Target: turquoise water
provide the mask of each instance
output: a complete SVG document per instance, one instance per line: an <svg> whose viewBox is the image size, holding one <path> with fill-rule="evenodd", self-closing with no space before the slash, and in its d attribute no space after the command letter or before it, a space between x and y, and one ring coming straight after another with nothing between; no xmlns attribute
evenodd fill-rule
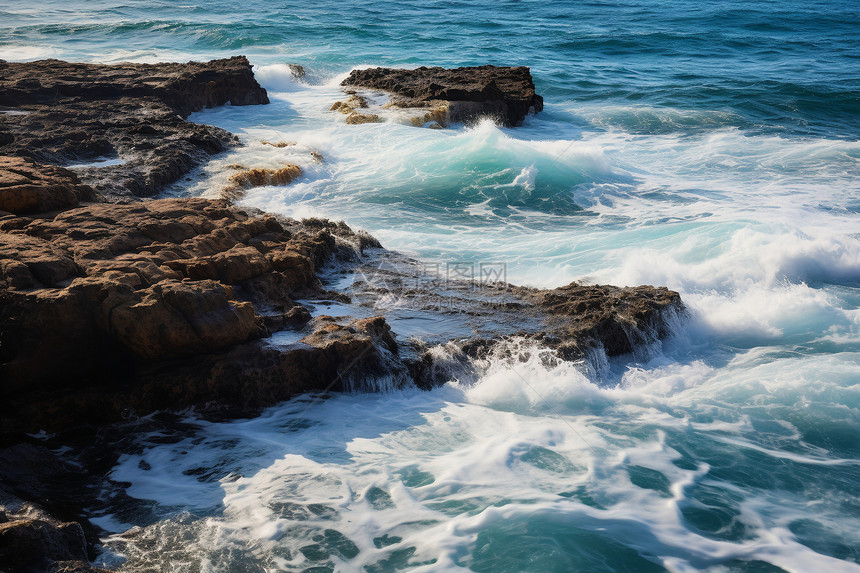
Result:
<svg viewBox="0 0 860 573"><path fill-rule="evenodd" d="M327 216L369 230L389 248L404 251L427 263L504 263L509 281L547 287L581 279L618 284L661 284L680 291L691 313L672 338L638 356L611 363L597 375L577 363L548 367L540 347L510 343L520 360L488 359L477 380L455 380L431 393L408 390L291 402L250 421L217 424L191 419L193 436L145 438L139 450L122 458L111 475L140 506L109 508L98 522L110 531L102 560L131 570L224 571L860 571L860 95L860 6L855 2L637 2L312 3L301 7L215 3L5 2L0 9L0 57L14 61L49 57L106 62L203 59L245 53L272 99L270 106L209 109L191 118L236 131L247 145L214 160L171 194L216 193L234 163L265 167L298 162L306 175L288 187L259 188L244 203L293 216ZM385 123L350 126L327 108L343 95L337 84L353 67L484 64L530 65L546 110L514 130L486 123L440 131L409 127L393 114ZM286 63L304 64L308 73L302 81L291 77ZM285 149L262 145L263 140L297 142Z"/></svg>

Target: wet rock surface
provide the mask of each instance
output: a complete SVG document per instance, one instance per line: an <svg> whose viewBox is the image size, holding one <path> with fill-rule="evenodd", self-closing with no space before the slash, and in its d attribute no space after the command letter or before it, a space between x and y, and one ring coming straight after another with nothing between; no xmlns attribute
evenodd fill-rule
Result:
<svg viewBox="0 0 860 573"><path fill-rule="evenodd" d="M507 127L518 126L529 113L537 113L543 109L543 98L535 93L535 87L528 67L501 67L486 65L482 66L450 69L438 67L420 67L412 70L389 68L374 68L352 71L341 85L351 87L379 90L393 94L391 105L406 108L430 108L435 110L434 120L441 124L472 122L482 117L490 117ZM444 111L443 117L439 117L439 109Z"/></svg>
<svg viewBox="0 0 860 573"><path fill-rule="evenodd" d="M345 226L317 220L304 224L241 211L222 200L168 199L124 205L94 204L61 213L50 219L13 218L0 222L0 307L4 321L0 333L0 373L4 377L4 430L23 424L31 430L53 429L74 423L82 408L100 421L118 420L122 409L150 411L165 407L181 407L219 399L232 403L233 395L177 387L166 393L156 389L176 381L171 371L184 371L183 361L190 361L201 375L194 379L216 385L217 372L227 380L233 370L250 372L230 379L237 396L244 379L250 384L260 367L251 355L258 351L264 364L269 357L256 345L226 356L210 355L264 337L274 330L302 327L311 317L294 299L325 294L315 270L334 255L351 256L367 240ZM241 403L258 407L288 398L294 388L314 387L298 380L291 382L282 376L285 390L271 394L271 400L246 396Z"/></svg>
<svg viewBox="0 0 860 573"><path fill-rule="evenodd" d="M302 175L302 171L300 167L294 164L288 164L276 169L257 168L253 169L241 169L236 173L230 176L228 186L222 190L222 197L229 200L234 201L244 196L246 189L267 185L287 185Z"/></svg>
<svg viewBox="0 0 860 573"><path fill-rule="evenodd" d="M663 287L648 286L623 287L574 283L553 290L515 286L482 274L479 270L461 268L455 277L429 273L420 262L396 253L378 252L357 264L353 270L356 278L345 290L355 306L383 316L400 337L415 337L401 345L399 356L411 379L419 387L430 388L453 379L464 381L475 380L481 367L480 362L490 357L512 358L510 348L531 344L551 351L557 360L582 362L585 368L592 369L615 357L644 357L650 347L669 335L687 313L678 293ZM473 278L463 280L464 274Z"/></svg>
<svg viewBox="0 0 860 573"><path fill-rule="evenodd" d="M632 353L639 347L667 337L678 316L684 313L684 307L678 293L667 288L650 286L625 287L572 283L566 286L548 290L532 290L515 287L511 290L535 305L535 310L543 316L546 328L538 333L529 333L551 348L557 349L561 357L568 360L582 359L592 348L600 348L609 358Z"/></svg>
<svg viewBox="0 0 860 573"><path fill-rule="evenodd" d="M110 65L70 63L54 60L20 63L0 62L0 107L16 113L0 113L0 155L18 156L45 165L93 164L76 170L81 182L94 188L105 198L148 197L183 175L206 158L237 143L235 136L218 128L190 123L184 119L194 111L223 104L246 105L269 103L266 92L256 81L247 58L239 56L205 63L124 64ZM54 201L64 207L74 205L67 195ZM4 209L15 213L39 210L27 203L22 210Z"/></svg>
<svg viewBox="0 0 860 573"><path fill-rule="evenodd" d="M56 562L81 561L87 559L86 544L81 526L75 522L59 522L47 514L28 508L23 515L0 525L0 567L7 571L44 571Z"/></svg>

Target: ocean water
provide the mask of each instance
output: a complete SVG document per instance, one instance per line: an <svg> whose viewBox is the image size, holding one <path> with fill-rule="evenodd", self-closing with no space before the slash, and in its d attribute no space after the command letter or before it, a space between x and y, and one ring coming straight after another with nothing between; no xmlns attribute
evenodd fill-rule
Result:
<svg viewBox="0 0 860 573"><path fill-rule="evenodd" d="M298 162L306 174L290 186L254 189L242 203L295 217L320 216L344 220L434 269L449 263L497 265L510 282L551 288L580 279L620 285L658 284L680 291L690 313L673 336L644 356L616 359L597 377L581 364L548 365L542 348L510 342L515 359L490 359L475 379L456 379L430 393L413 390L302 397L249 420L215 423L188 416L181 431L146 434L109 474L124 495L95 520L108 531L101 562L131 571L471 571L486 572L646 571L775 572L860 571L860 4L853 1L774 1L404 2L241 3L209 0L194 3L6 0L0 8L0 59L27 60L49 57L97 62L185 60L247 54L273 102L267 106L217 108L191 117L238 133L247 145L217 158L169 193L212 195L226 180L234 162L257 168ZM328 107L343 96L337 83L352 69L363 66L529 65L546 110L512 130L486 123L435 130L410 127L393 115L385 123L351 126ZM287 63L305 65L306 78L292 78ZM281 149L261 142L296 142Z"/></svg>

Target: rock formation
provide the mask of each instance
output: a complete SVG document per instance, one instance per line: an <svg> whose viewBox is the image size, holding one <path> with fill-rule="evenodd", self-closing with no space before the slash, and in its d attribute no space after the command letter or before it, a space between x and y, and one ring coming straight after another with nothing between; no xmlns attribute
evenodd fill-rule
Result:
<svg viewBox="0 0 860 573"><path fill-rule="evenodd" d="M0 63L0 103L21 113L3 115L0 171L0 237L0 373L3 379L3 432L67 427L84 419L107 424L127 410L143 413L159 408L218 403L246 412L312 389L361 387L367 378L379 375L403 378L408 371L420 385L428 385L414 365L422 363L420 348L398 345L383 317L350 324L312 317L297 298L345 296L326 292L315 271L336 253L349 260L367 246L379 246L371 237L327 221L286 221L260 213L246 213L221 200L175 199L126 204L93 203L63 211L75 205L136 190L152 191L199 159L198 151L215 152L233 140L231 134L182 120L190 111L212 105L266 103L266 95L253 78L247 59L240 57L206 63L106 66L46 61L23 64ZM677 293L655 287L620 288L576 284L546 292L507 286L502 297L491 284L480 289L483 303L457 301L460 312L488 316L514 309L509 317L491 321L512 328L468 334L462 348L473 356L505 335L537 338L565 359L578 359L599 346L610 356L631 352L639 344L666 335L666 313L682 309ZM511 125L542 106L527 68L481 68L394 70L380 68L353 72L345 83L392 92L399 106L447 103L447 121L463 119L459 112L501 110L504 123ZM295 165L276 170L243 170L232 177L228 195L259 184L285 184L302 173ZM91 157L118 152L124 165L72 171L38 163ZM279 329L303 329L289 349L271 346L263 339ZM367 106L367 99L355 93L335 107L352 115ZM366 298L380 295L370 288L353 294Z"/></svg>
<svg viewBox="0 0 860 573"><path fill-rule="evenodd" d="M379 90L392 94L392 105L404 108L427 108L436 112L432 120L442 124L461 122L468 123L483 117L492 117L507 128L521 124L527 114L540 112L543 107L543 98L535 93L535 87L528 67L501 67L486 65L482 66L447 69L439 67L421 67L414 69L375 68L352 71L341 85L349 87ZM444 110L444 119L439 117L439 109Z"/></svg>
<svg viewBox="0 0 860 573"><path fill-rule="evenodd" d="M104 570L91 567L86 562L92 555L89 546L98 539L93 529L76 521L76 508L80 506L81 494L90 479L84 471L64 462L45 447L22 443L0 449L0 570L25 572L60 571L83 573L103 573ZM42 500L37 503L25 500Z"/></svg>
<svg viewBox="0 0 860 573"><path fill-rule="evenodd" d="M678 293L664 287L642 286L624 288L607 285L590 285L576 283L550 290L535 290L513 287L513 292L534 303L537 309L544 318L545 328L535 335L545 345L558 351L561 357L568 360L582 359L592 348L599 347L609 358L632 353L639 347L669 336L675 318L685 311Z"/></svg>
<svg viewBox="0 0 860 573"><path fill-rule="evenodd" d="M366 98L358 94L353 90L347 90L349 97L344 101L337 101L330 107L330 111L338 111L347 115L345 120L347 124L354 125L368 123L378 123L383 121L379 115L375 114L359 113L356 109L366 109L370 106Z"/></svg>
<svg viewBox="0 0 860 573"><path fill-rule="evenodd" d="M0 156L0 212L4 211L19 214L39 213L57 211L78 205L80 201L97 199L95 193L89 186L82 184L74 172L61 167L41 165L21 157Z"/></svg>
<svg viewBox="0 0 860 573"><path fill-rule="evenodd" d="M226 104L245 105L269 103L266 92L256 81L246 57L235 57L203 63L128 64L108 65L70 63L52 60L23 63L0 62L0 105L16 112L0 114L0 154L25 158L43 165L64 165L93 162L105 158L120 160L122 164L86 167L76 170L81 182L94 188L106 198L153 196L164 186L176 180L205 158L236 143L236 137L221 129L184 121L190 113L204 108ZM49 203L54 208L64 208L76 204L66 191ZM24 210L17 210L18 203L5 202L0 208L15 213L39 209L24 201Z"/></svg>
<svg viewBox="0 0 860 573"><path fill-rule="evenodd" d="M125 205L97 204L66 211L50 219L11 218L0 222L0 363L4 400L4 429L13 429L20 421L24 403L36 404L30 418L31 430L38 431L41 421L56 428L63 416L39 414L44 395L61 390L79 402L84 390L95 387L102 396L139 378L173 380L170 368L181 370L181 361L215 353L268 335L270 331L303 326L311 317L293 298L324 295L314 270L341 248L348 256L366 240L345 226L323 222L304 225L294 222L292 231L269 215L252 216L223 202L203 199L166 199ZM216 394L188 392L186 400L149 401L148 409L211 402ZM297 379L286 384L276 399L286 399L294 388L315 387ZM119 410L99 406L99 419L118 418ZM316 381L331 369L308 364ZM242 355L241 362L254 365L255 357ZM256 405L266 405L266 400L250 400ZM126 404L134 404L138 398L127 397ZM127 393L137 392L132 384Z"/></svg>
<svg viewBox="0 0 860 573"><path fill-rule="evenodd" d="M401 345L400 356L414 383L423 388L430 388L456 378L462 380L475 379L479 374L480 364L488 358L511 359L511 348L538 347L549 352L556 360L581 361L596 374L606 360L627 355L645 358L652 346L668 336L686 313L679 294L664 287L645 286L623 287L574 283L554 289L539 289L510 285L503 281L457 280L428 276L420 263L395 253L357 263L354 273L364 279L355 281L346 291L355 305L374 308L382 316L395 324L403 318L444 316L446 326L444 334L424 336L425 341ZM455 356L441 359L433 349L442 346ZM388 308L379 300L397 301Z"/></svg>
<svg viewBox="0 0 860 573"><path fill-rule="evenodd" d="M242 197L247 189L267 185L287 185L302 175L302 170L298 165L288 164L280 168L274 169L257 168L253 169L242 169L230 177L228 186L222 190L222 197L229 200L234 201Z"/></svg>

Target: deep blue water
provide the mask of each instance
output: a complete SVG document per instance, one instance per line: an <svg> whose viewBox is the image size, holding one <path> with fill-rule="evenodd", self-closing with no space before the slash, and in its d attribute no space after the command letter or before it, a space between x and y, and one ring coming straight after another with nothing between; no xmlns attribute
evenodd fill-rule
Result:
<svg viewBox="0 0 860 573"><path fill-rule="evenodd" d="M31 3L5 2L0 13L4 22L0 40L10 59L50 56L96 60L193 56L205 58L242 52L261 64L296 59L322 74L340 72L357 65L527 65L533 68L540 93L547 97L586 102L612 102L726 111L738 114L737 127L856 139L860 130L860 25L860 7L854 1L814 2L653 2L406 2L372 3L322 1L302 6L265 2L252 8L244 3L211 1L195 4L168 2L40 2L35 9Z"/></svg>
<svg viewBox="0 0 860 573"><path fill-rule="evenodd" d="M511 342L517 360L489 359L478 381L456 380L432 393L406 390L285 403L255 420L215 424L192 419L197 432L174 443L157 435L121 460L111 475L141 507L109 507L97 522L118 535L105 539L104 562L137 571L660 571L761 572L860 571L860 64L860 2L808 2L361 2L324 0L297 6L268 2L24 2L7 0L0 7L0 58L20 61L47 57L102 62L206 59L246 53L273 101L269 106L223 107L191 116L239 133L246 146L218 157L170 194L217 194L235 163L265 167L298 162L306 174L290 186L250 191L243 204L289 215L341 218L425 262L504 263L509 281L548 287L582 279L615 284L662 284L680 292L691 314L668 341L594 371L581 364L546 365L542 348ZM337 81L356 66L485 65L529 65L546 110L512 130L485 123L439 131L410 127L391 115L385 123L351 126L328 107L343 95ZM301 63L308 73L301 82L290 75L285 63ZM262 145L263 140L297 142L286 149ZM388 311L343 307L341 314Z"/></svg>

